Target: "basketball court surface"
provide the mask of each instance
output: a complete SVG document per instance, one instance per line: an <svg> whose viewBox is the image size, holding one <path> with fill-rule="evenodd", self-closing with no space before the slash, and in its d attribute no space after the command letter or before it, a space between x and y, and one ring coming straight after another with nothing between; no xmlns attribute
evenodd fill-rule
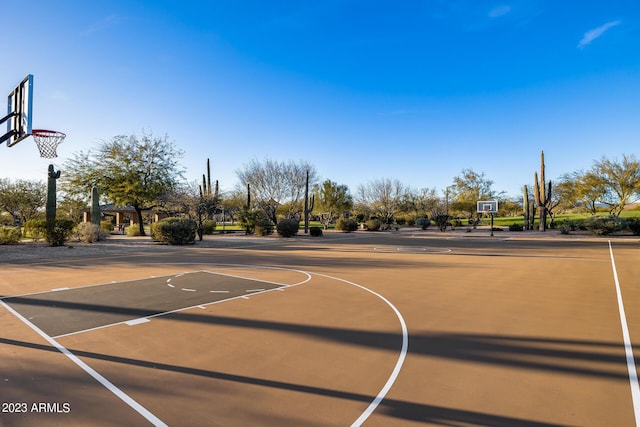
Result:
<svg viewBox="0 0 640 427"><path fill-rule="evenodd" d="M491 238L480 233L441 233L430 231L327 233L321 237L298 236L291 239L213 236L201 243L183 247L139 245L122 252L109 242L102 253L82 249L48 248L44 257L3 261L0 246L0 426L170 425L209 426L407 426L426 425L471 426L637 426L638 386L633 351L640 340L639 239L534 238L542 233L504 233Z"/></svg>

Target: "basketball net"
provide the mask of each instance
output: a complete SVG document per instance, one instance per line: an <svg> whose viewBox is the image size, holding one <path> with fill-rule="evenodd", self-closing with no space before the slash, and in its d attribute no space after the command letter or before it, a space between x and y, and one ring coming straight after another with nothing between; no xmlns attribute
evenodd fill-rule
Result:
<svg viewBox="0 0 640 427"><path fill-rule="evenodd" d="M32 130L32 135L38 147L41 158L53 158L57 157L56 149L59 144L63 142L66 136L64 133L55 131L40 129Z"/></svg>

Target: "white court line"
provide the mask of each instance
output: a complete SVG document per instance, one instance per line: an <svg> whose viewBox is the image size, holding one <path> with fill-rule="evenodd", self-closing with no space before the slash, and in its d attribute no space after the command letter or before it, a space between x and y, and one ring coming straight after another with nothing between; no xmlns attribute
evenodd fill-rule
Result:
<svg viewBox="0 0 640 427"><path fill-rule="evenodd" d="M274 284L274 285L290 287L295 286L306 283L310 279L309 277L303 281L294 283L289 285L278 282L271 281L249 277L240 276L227 273L217 272L209 270L200 270L200 272L205 272L211 274L228 277L263 283ZM252 267L255 269L268 269L264 266L251 266L239 264L219 264L222 266L237 266ZM291 271L303 274L308 276L308 273L300 270L290 269L289 270L282 268L274 267L270 269L277 270L282 270Z"/></svg>
<svg viewBox="0 0 640 427"><path fill-rule="evenodd" d="M252 266L252 268L257 268L292 271L305 275L306 279L293 284L285 284L274 282L265 281L249 278L246 279L278 285L280 285L280 288L267 289L262 291L252 293L252 295L258 295L274 291L284 291L284 289L304 284L311 280L311 275L301 270L289 269L276 267ZM242 295L234 297L203 304L189 306L146 316L143 318L150 320L154 318L168 315L197 308L206 307L239 299L251 299L247 296ZM56 336L52 338L61 338L111 327L121 325L136 319L118 322L108 324ZM244 277L212 272L211 271L201 270L208 273L244 279ZM228 291L209 291L212 292L230 292ZM237 264L222 264L225 265L239 265ZM245 264L241 266L247 267Z"/></svg>
<svg viewBox="0 0 640 427"><path fill-rule="evenodd" d="M33 330L39 335L67 357L74 363L115 395L155 426L160 426L169 427L165 423L104 377L77 357L74 354L45 333L9 306L4 301L0 301L1 305Z"/></svg>
<svg viewBox="0 0 640 427"><path fill-rule="evenodd" d="M623 302L622 295L616 267L612 248L611 241L608 241L609 248L616 290L621 325L623 336L626 358L629 378L633 405L636 423L636 426L640 426L640 387L633 354L633 350L631 342Z"/></svg>
<svg viewBox="0 0 640 427"><path fill-rule="evenodd" d="M406 324L403 317L397 308L388 300L383 296L361 285L340 278L318 273L311 273L316 275L343 282L369 292L383 301L394 311L400 323L402 332L402 344L399 357L391 374L384 386L358 419L351 424L351 427L360 427L376 409L382 401L395 382L399 374L405 360L408 348L408 333Z"/></svg>
<svg viewBox="0 0 640 427"><path fill-rule="evenodd" d="M395 366L389 378L381 390L361 415L351 426L360 427L377 408L393 385L397 378L405 360L408 348L408 335L406 323L398 309L394 306L383 296L365 287L346 280L318 273L313 274L346 283L364 290L383 300L395 313L400 323L403 338L399 356ZM282 292L286 289L304 284L311 280L311 274L306 271L281 267L248 265L244 264L209 264L218 267L235 267L270 270L280 270L300 273L307 278L292 284L286 284L205 270L199 270L209 273L279 285L282 286L258 293L265 293L273 291L278 291ZM62 352L77 363L86 371L95 373L96 379L101 378L128 399L148 413L150 417L155 417L123 392L118 389L87 365L59 344L53 338L49 337L23 317L8 306L0 299L0 305L4 306L15 315L50 342ZM196 307L200 308L241 298L249 299L245 295L201 305L192 306L145 317L148 319L191 309ZM126 323L124 321L58 336L57 338L109 327ZM148 418L155 426L166 426L161 420L153 421ZM173 263L173 265L191 265L194 263L185 263ZM156 263L141 263L145 265L153 265ZM120 398L124 400L122 396L117 394ZM113 390L105 385L109 390Z"/></svg>
<svg viewBox="0 0 640 427"><path fill-rule="evenodd" d="M125 324L129 326L133 326L144 323L150 322L150 320L146 318L140 318L136 319L124 322Z"/></svg>
<svg viewBox="0 0 640 427"><path fill-rule="evenodd" d="M94 284L62 289L72 291L91 288L96 287L112 285L117 284L124 284L132 282L145 280L150 279L157 278L160 276L147 276L149 277L144 277L125 280L121 281L117 281L103 282ZM52 290L47 290L14 295L10 295L2 297L0 299L8 299L17 297L21 297L32 296L50 293L56 289ZM196 270L191 273L196 273L202 270ZM50 264L54 263L52 260ZM173 287L170 283L169 286ZM100 259L99 257L94 259ZM165 277L164 275L159 277Z"/></svg>

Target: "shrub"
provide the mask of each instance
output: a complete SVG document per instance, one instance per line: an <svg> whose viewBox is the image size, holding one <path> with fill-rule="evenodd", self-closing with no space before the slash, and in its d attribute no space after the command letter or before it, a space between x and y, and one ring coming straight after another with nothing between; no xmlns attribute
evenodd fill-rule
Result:
<svg viewBox="0 0 640 427"><path fill-rule="evenodd" d="M14 224L14 221L12 216L7 214L6 212L1 212L0 215L0 226L10 226Z"/></svg>
<svg viewBox="0 0 640 427"><path fill-rule="evenodd" d="M378 231L381 229L382 223L380 220L376 219L370 219L365 222L366 229L370 231Z"/></svg>
<svg viewBox="0 0 640 427"><path fill-rule="evenodd" d="M0 245L9 244L14 244L19 242L21 238L21 229L14 227L0 227Z"/></svg>
<svg viewBox="0 0 640 427"><path fill-rule="evenodd" d="M575 231L576 230L572 230L571 226L568 224L564 224L560 225L560 230L561 234L565 234L566 235L570 234L571 231Z"/></svg>
<svg viewBox="0 0 640 427"><path fill-rule="evenodd" d="M271 235L273 232L274 226L272 222L270 220L266 219L259 219L255 224L255 228L254 232L256 235L263 236Z"/></svg>
<svg viewBox="0 0 640 427"><path fill-rule="evenodd" d="M640 235L640 219L636 218L631 218L627 220L627 225L629 229L633 234L634 235Z"/></svg>
<svg viewBox="0 0 640 427"><path fill-rule="evenodd" d="M126 228L126 234L131 237L141 236L141 234L139 230L139 225L137 224L132 224Z"/></svg>
<svg viewBox="0 0 640 427"><path fill-rule="evenodd" d="M294 219L282 219L277 223L276 227L278 235L285 238L292 237L298 232L299 228L299 221Z"/></svg>
<svg viewBox="0 0 640 427"><path fill-rule="evenodd" d="M41 239L45 237L46 231L46 220L29 220L25 222L25 232L26 236L31 238L34 242L38 242Z"/></svg>
<svg viewBox="0 0 640 427"><path fill-rule="evenodd" d="M431 224L431 222L429 218L423 217L424 218L419 218L415 220L415 226L422 229L422 230L426 230Z"/></svg>
<svg viewBox="0 0 640 427"><path fill-rule="evenodd" d="M444 232L449 224L449 219L450 219L449 215L444 214L440 214L435 217L434 220L440 231Z"/></svg>
<svg viewBox="0 0 640 427"><path fill-rule="evenodd" d="M624 229L624 222L620 218L614 217L604 217L596 216L587 219L584 221L584 225L592 234L597 235L608 235Z"/></svg>
<svg viewBox="0 0 640 427"><path fill-rule="evenodd" d="M53 220L46 221L46 227L45 238L48 244L53 247L62 246L68 239L71 235L75 225L72 220L64 219L57 219Z"/></svg>
<svg viewBox="0 0 640 427"><path fill-rule="evenodd" d="M111 233L112 230L113 232L114 227L113 223L110 221L101 221L100 223L100 227L99 227L102 232L107 234Z"/></svg>
<svg viewBox="0 0 640 427"><path fill-rule="evenodd" d="M195 242L197 224L193 219L187 218L165 218L155 224L152 228L151 234L154 239L155 240L172 245L181 245L193 243Z"/></svg>
<svg viewBox="0 0 640 427"><path fill-rule="evenodd" d="M161 222L157 221L159 222L153 222L150 227L150 233L152 240L157 241L161 241L161 236L159 230L159 223Z"/></svg>
<svg viewBox="0 0 640 427"><path fill-rule="evenodd" d="M245 234L253 234L257 223L262 220L267 220L266 214L261 210L253 209L251 210L243 209L239 214L238 222L245 232Z"/></svg>
<svg viewBox="0 0 640 427"><path fill-rule="evenodd" d="M78 236L79 240L83 242L89 243L93 243L99 240L105 239L106 235L102 227L88 222L85 222L78 224L77 228Z"/></svg>
<svg viewBox="0 0 640 427"><path fill-rule="evenodd" d="M344 218L340 218L336 221L335 228L338 230L345 232L349 232L356 231L358 227L358 223L353 219Z"/></svg>
<svg viewBox="0 0 640 427"><path fill-rule="evenodd" d="M309 232L310 236L317 237L321 236L323 235L323 231L321 227L310 227Z"/></svg>
<svg viewBox="0 0 640 427"><path fill-rule="evenodd" d="M509 231L523 231L523 225L516 223L514 223L509 226Z"/></svg>
<svg viewBox="0 0 640 427"><path fill-rule="evenodd" d="M585 220L581 219L577 220L573 220L569 222L569 226L571 227L571 231L582 230L587 230L587 229L585 225Z"/></svg>
<svg viewBox="0 0 640 427"><path fill-rule="evenodd" d="M205 220L202 225L203 227L203 234L207 235L211 235L214 234L215 230L216 230L217 224L215 220Z"/></svg>

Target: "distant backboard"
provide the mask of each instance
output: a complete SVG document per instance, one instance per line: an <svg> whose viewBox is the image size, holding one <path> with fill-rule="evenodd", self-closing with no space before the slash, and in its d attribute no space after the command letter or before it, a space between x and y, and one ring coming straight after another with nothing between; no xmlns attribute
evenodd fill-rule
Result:
<svg viewBox="0 0 640 427"><path fill-rule="evenodd" d="M478 201L477 204L477 212L480 213L497 213L498 211L498 201L494 200L492 201Z"/></svg>
<svg viewBox="0 0 640 427"><path fill-rule="evenodd" d="M33 94L33 75L27 75L22 82L19 83L14 90L9 93L8 98L7 116L2 121L7 121L7 132L4 136L0 137L0 142L7 140L7 146L11 147L32 134L32 116Z"/></svg>

